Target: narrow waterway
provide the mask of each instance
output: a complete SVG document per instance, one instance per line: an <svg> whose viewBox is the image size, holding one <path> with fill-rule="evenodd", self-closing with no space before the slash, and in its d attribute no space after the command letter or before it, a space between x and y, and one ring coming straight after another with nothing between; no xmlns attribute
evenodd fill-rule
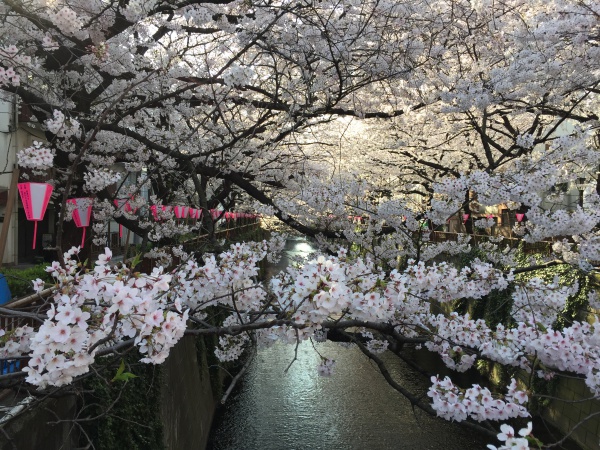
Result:
<svg viewBox="0 0 600 450"><path fill-rule="evenodd" d="M376 367L357 348L345 348L335 343L327 342L319 344L304 343L298 347L298 357L286 374L286 369L294 357L294 346L281 344L259 350L248 371L227 404L217 412L208 448L214 450L299 450L344 449L354 450L423 449L464 450L485 448L487 440L455 424L448 423L411 409L409 402L386 383ZM428 388L427 380L402 364L393 354L383 355L394 378L408 389L424 394ZM317 352L337 362L333 377L319 377L316 368L321 358ZM301 254L312 250L309 244L301 240L289 240L286 248L290 253Z"/></svg>

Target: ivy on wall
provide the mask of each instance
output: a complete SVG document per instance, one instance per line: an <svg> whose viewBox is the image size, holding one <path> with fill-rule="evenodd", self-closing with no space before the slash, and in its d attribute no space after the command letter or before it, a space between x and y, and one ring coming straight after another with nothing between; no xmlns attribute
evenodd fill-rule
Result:
<svg viewBox="0 0 600 450"><path fill-rule="evenodd" d="M160 414L160 396L162 379L160 366L139 363L140 356L139 352L131 352L123 358L128 372L135 374L136 378L111 380L118 373L119 361L112 358L100 360L102 376L88 377L84 382L84 394L81 401L81 418L95 418L97 419L84 422L80 445L84 447L91 441L97 450L113 450L117 449L138 450L163 450L163 432Z"/></svg>

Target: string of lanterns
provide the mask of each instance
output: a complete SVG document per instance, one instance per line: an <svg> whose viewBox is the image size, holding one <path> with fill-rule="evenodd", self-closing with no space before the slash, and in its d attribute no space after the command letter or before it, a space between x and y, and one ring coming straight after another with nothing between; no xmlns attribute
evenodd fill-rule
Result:
<svg viewBox="0 0 600 450"><path fill-rule="evenodd" d="M35 222L32 249L36 248L38 222L43 220L53 191L53 185L46 183L27 182L18 184L18 189L27 220ZM201 219L203 215L202 209L179 205L175 206L161 205L150 205L150 211L155 221L167 220L174 217L179 220L186 220L190 219L197 220ZM68 198L67 204L72 205L72 218L76 226L83 229L82 234L81 246L83 247L86 235L86 230L90 225L93 206L93 198L87 197ZM260 217L256 214L237 212L229 212L210 208L209 213L213 221L223 219L228 222L246 219L255 219ZM131 199L118 198L113 201L116 208L121 209L130 214L136 214L138 210L131 205ZM119 237L123 237L123 226L119 223Z"/></svg>

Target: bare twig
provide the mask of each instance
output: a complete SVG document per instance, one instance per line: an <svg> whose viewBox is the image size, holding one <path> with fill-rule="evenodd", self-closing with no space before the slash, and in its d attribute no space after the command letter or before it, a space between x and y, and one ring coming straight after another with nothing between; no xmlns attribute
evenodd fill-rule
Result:
<svg viewBox="0 0 600 450"><path fill-rule="evenodd" d="M231 382L228 388L225 393L221 399L221 404L224 404L239 380L240 380L250 365L254 357L255 353L256 352L252 352L248 359L240 371L236 375Z"/></svg>

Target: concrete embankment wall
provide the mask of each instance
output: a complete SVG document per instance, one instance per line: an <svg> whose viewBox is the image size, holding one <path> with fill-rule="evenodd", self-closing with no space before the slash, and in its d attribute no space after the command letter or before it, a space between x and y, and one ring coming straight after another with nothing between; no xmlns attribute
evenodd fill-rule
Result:
<svg viewBox="0 0 600 450"><path fill-rule="evenodd" d="M160 416L155 423L162 423L162 442L152 442L153 448L163 448L167 450L203 450L206 446L215 409L215 403L207 359L209 350L205 349L203 340L188 336L182 339L172 350L168 359L160 368L160 389L154 391L159 393L157 412ZM0 433L0 449L14 450L53 449L67 450L81 448L79 429L71 420L78 418L78 402L76 396L67 396L46 401L3 426L4 433ZM114 442L94 442L95 448L112 449L118 440L117 431L113 431ZM222 381L221 372L213 371L216 386L215 391L218 395ZM6 396L0 404L13 405L17 404L18 400ZM149 394L144 388L138 388L134 396ZM121 397L121 401L129 401Z"/></svg>
<svg viewBox="0 0 600 450"><path fill-rule="evenodd" d="M0 434L0 449L13 450L56 449L69 450L78 448L73 430L73 424L68 420L76 417L76 400L74 396L55 399L48 399L40 408L27 412L3 426L4 433Z"/></svg>
<svg viewBox="0 0 600 450"><path fill-rule="evenodd" d="M215 409L215 405L205 350L201 352L197 351L197 343L195 337L185 336L173 349L163 368L163 386L161 396L161 413L163 425L163 432L165 448L171 450L205 449Z"/></svg>

